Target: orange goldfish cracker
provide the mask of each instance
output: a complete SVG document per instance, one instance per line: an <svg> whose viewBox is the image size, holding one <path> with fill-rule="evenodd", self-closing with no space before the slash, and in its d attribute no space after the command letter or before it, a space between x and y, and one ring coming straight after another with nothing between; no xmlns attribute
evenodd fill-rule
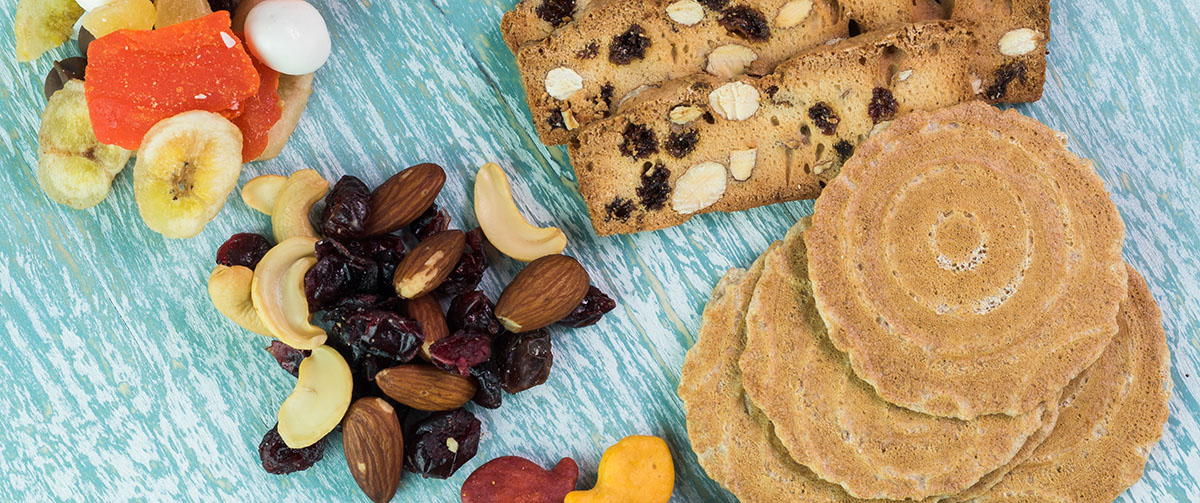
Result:
<svg viewBox="0 0 1200 503"><path fill-rule="evenodd" d="M89 48L88 74L85 85L90 115L97 139L106 144L115 144L131 150L138 148L147 130L161 120L192 109L219 112L237 107L239 103L254 95L259 90L259 76L241 42L231 31L228 11L219 11L200 18L153 31L118 31L94 41Z"/></svg>
<svg viewBox="0 0 1200 503"><path fill-rule="evenodd" d="M584 491L574 491L567 494L563 503L667 503L673 491L675 477L672 457L665 440L654 436L628 436L604 451L599 467L597 483L593 489Z"/></svg>

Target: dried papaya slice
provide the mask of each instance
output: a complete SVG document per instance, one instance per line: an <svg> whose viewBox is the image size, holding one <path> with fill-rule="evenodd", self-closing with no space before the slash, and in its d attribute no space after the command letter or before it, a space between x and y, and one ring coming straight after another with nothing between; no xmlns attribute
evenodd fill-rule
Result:
<svg viewBox="0 0 1200 503"><path fill-rule="evenodd" d="M259 157L268 145L268 134L273 125L281 118L282 110L278 90L279 74L256 59L252 61L259 75L259 85L257 93L242 101L237 108L238 115L230 120L241 130L243 137L243 162L249 162Z"/></svg>
<svg viewBox="0 0 1200 503"><path fill-rule="evenodd" d="M240 103L259 92L259 76L248 53L230 28L230 17L228 11L219 11L206 16L153 31L120 30L94 41L89 48L88 78L85 83L89 112L98 141L132 150L138 148L146 131L161 120L192 109L219 112L237 108Z"/></svg>

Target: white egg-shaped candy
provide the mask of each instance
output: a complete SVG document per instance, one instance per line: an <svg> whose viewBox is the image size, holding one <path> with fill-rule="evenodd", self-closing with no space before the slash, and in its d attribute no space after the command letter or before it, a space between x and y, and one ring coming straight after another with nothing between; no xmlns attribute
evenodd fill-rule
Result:
<svg viewBox="0 0 1200 503"><path fill-rule="evenodd" d="M325 63L331 53L331 44L327 27L322 16L314 7L304 0L266 0L253 7L247 15L244 30L247 46L251 53L267 66L283 74L302 75L314 72Z"/></svg>

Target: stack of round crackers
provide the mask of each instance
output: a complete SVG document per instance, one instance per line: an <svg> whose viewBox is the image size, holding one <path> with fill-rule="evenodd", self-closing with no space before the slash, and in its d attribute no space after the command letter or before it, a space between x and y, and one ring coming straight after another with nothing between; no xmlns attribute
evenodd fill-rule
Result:
<svg viewBox="0 0 1200 503"><path fill-rule="evenodd" d="M691 445L708 474L745 503L789 501L1111 501L1140 478L1151 447L1160 439L1170 393L1169 356L1159 310L1144 280L1120 258L1125 226L1091 164L1068 152L1058 134L1033 119L976 102L902 117L863 143L817 200L813 216L800 222L745 270L731 270L717 285L704 313L698 341L685 360L679 394L685 403Z"/></svg>

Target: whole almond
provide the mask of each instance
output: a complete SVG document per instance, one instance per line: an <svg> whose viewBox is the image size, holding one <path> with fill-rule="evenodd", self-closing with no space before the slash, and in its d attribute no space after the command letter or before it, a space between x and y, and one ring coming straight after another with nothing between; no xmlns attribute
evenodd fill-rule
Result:
<svg viewBox="0 0 1200 503"><path fill-rule="evenodd" d="M584 299L589 289L590 279L586 270L573 258L563 255L548 255L533 261L515 277L502 293L495 307L495 315L505 328L514 333L526 332L543 328L560 320L572 312Z"/></svg>
<svg viewBox="0 0 1200 503"><path fill-rule="evenodd" d="M424 342L419 353L426 361L430 360L429 347L434 343L449 335L449 331L445 316L437 299L430 294L426 294L409 300L405 303L405 310L408 317L413 319L421 324L424 336Z"/></svg>
<svg viewBox="0 0 1200 503"><path fill-rule="evenodd" d="M393 280L395 290L400 297L407 299L414 299L432 291L445 280L457 264L464 250L465 234L460 230L446 230L434 234L419 243L403 260L396 268Z"/></svg>
<svg viewBox="0 0 1200 503"><path fill-rule="evenodd" d="M343 421L343 441L345 456L351 473L356 482L366 495L375 503L384 503L392 499L400 483L403 471L404 444L401 426L394 408L380 397L365 397L354 402L348 410Z"/></svg>
<svg viewBox="0 0 1200 503"><path fill-rule="evenodd" d="M375 375L376 383L384 393L398 402L418 410L427 411L445 411L460 407L472 398L476 391L476 385L471 379L444 371L430 365L420 364L406 364L382 370Z"/></svg>
<svg viewBox="0 0 1200 503"><path fill-rule="evenodd" d="M373 191L370 197L368 217L364 227L364 236L373 236L385 234L401 229L414 221L431 206L442 188L446 178L445 172L440 166L430 163L423 163L408 168L394 175Z"/></svg>

